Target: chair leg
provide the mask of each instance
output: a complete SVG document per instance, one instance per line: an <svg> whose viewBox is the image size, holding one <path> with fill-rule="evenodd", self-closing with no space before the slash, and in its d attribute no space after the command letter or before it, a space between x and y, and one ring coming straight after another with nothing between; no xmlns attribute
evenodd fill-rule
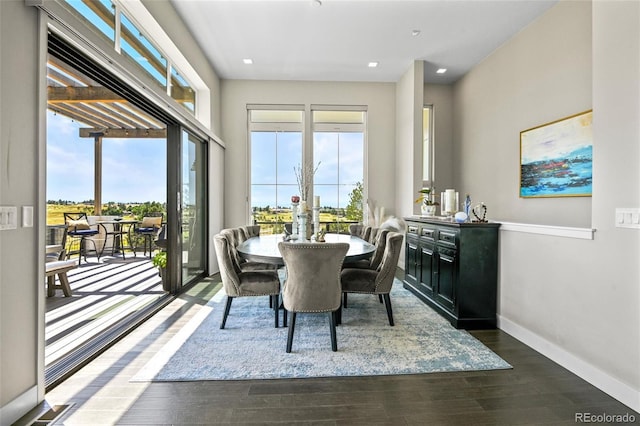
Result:
<svg viewBox="0 0 640 426"><path fill-rule="evenodd" d="M382 294L379 294L378 296L380 304L381 303L383 303L383 299Z"/></svg>
<svg viewBox="0 0 640 426"><path fill-rule="evenodd" d="M336 352L337 350L337 345L336 328L335 311L333 312L329 312L330 327L331 339L331 343L332 351Z"/></svg>
<svg viewBox="0 0 640 426"><path fill-rule="evenodd" d="M292 343L294 332L296 316L296 312L292 312L291 315L289 326L288 336L286 350L287 353L290 353L292 348Z"/></svg>
<svg viewBox="0 0 640 426"><path fill-rule="evenodd" d="M388 293L383 295L387 313L388 318L390 326L394 326L393 316L391 303L389 294Z"/></svg>
<svg viewBox="0 0 640 426"><path fill-rule="evenodd" d="M288 313L287 309L283 307L283 326L286 327L287 327L288 319Z"/></svg>
<svg viewBox="0 0 640 426"><path fill-rule="evenodd" d="M224 329L229 312L230 308L232 303L233 297L229 296L227 296L227 300L220 329Z"/></svg>
<svg viewBox="0 0 640 426"><path fill-rule="evenodd" d="M345 291L343 294L343 306L346 310L347 306L347 294Z"/></svg>
<svg viewBox="0 0 640 426"><path fill-rule="evenodd" d="M335 312L336 325L341 325L342 323L342 304Z"/></svg>
<svg viewBox="0 0 640 426"><path fill-rule="evenodd" d="M278 301L279 297L276 293L276 295L271 295L270 298L270 304L273 305L274 312L275 318L275 328L279 328L279 310Z"/></svg>

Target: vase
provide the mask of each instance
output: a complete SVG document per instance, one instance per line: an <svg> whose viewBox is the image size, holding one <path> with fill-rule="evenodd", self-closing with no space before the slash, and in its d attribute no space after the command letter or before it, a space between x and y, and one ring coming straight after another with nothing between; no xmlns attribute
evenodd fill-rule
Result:
<svg viewBox="0 0 640 426"><path fill-rule="evenodd" d="M171 291L168 273L166 267L159 267L159 275L161 278L162 286L163 290L167 291Z"/></svg>
<svg viewBox="0 0 640 426"><path fill-rule="evenodd" d="M436 205L428 205L423 203L422 205L421 203L421 214L424 216L434 216L436 211Z"/></svg>

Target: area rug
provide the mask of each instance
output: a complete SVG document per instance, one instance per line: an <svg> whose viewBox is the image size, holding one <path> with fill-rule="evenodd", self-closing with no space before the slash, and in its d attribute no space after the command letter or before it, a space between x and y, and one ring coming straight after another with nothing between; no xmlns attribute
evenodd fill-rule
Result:
<svg viewBox="0 0 640 426"><path fill-rule="evenodd" d="M403 288L400 280L395 280L391 295L395 326L389 326L384 305L373 295L349 294L348 309L343 309L342 324L337 327L338 352L331 352L329 324L327 314L297 314L292 353L285 353L288 328L274 328L273 312L269 307L267 297L247 297L234 299L224 331L219 328L226 298L223 290L219 291L130 381L183 381L261 379L410 374L441 372L507 369L512 367L467 332L453 328L447 321Z"/></svg>

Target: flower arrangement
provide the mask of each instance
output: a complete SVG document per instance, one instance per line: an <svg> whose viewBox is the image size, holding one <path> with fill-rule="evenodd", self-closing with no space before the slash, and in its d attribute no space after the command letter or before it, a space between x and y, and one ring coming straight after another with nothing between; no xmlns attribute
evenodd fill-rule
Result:
<svg viewBox="0 0 640 426"><path fill-rule="evenodd" d="M435 192L434 188L423 188L417 192L421 195L415 200L415 203L421 203L425 205L432 205L436 206L440 204L432 198L435 196L431 194Z"/></svg>
<svg viewBox="0 0 640 426"><path fill-rule="evenodd" d="M308 196L310 196L311 185L313 181L313 178L318 169L320 165L320 161L315 167L311 164L308 164L303 167L300 165L294 166L294 171L296 178L300 194L301 200L308 200Z"/></svg>

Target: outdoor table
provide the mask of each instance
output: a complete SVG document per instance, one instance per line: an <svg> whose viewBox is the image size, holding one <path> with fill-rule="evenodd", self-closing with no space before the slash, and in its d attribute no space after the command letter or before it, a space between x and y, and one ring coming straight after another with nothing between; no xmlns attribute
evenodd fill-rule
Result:
<svg viewBox="0 0 640 426"><path fill-rule="evenodd" d="M131 230L134 224L140 223L138 220L124 220L113 219L109 220L100 220L95 223L102 227L105 233L105 243L100 254L101 257L107 245L107 241L110 235L112 237L113 241L111 249L111 255L114 255L118 251L120 251L124 260L125 256L125 249L127 248L134 251L134 248L132 244L132 239ZM125 246L123 235L127 235L129 244ZM106 225L112 225L112 230L109 230Z"/></svg>

